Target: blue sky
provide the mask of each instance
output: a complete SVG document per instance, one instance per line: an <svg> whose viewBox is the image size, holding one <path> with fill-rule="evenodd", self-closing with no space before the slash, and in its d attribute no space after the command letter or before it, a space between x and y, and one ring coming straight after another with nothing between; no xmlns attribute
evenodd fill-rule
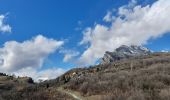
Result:
<svg viewBox="0 0 170 100"><path fill-rule="evenodd" d="M113 9L113 7L116 8L127 3L127 0L123 0L120 2L115 2L112 0L76 0L72 1L64 0L42 0L13 0L15 1L7 0L2 0L0 3L0 13L3 14L7 14L6 22L10 24L12 28L12 33L6 34L0 34L0 45L2 46L6 41L15 40L21 42L25 40L29 39L38 34L41 34L47 37L62 40L68 40L67 44L65 46L66 48L70 48L77 49L77 45L80 40L81 42L81 40L83 36L81 30L78 31L74 30L78 27L81 27L83 29L94 24L94 22L100 22L102 18L106 14L107 10ZM54 63L50 63L50 65L46 64L44 65L49 66L61 66L68 67L73 66L71 63L67 64L62 62L62 59L63 55L61 54L55 53L55 55L51 55L49 59L53 60ZM79 22L80 20L82 24L79 26Z"/></svg>
<svg viewBox="0 0 170 100"><path fill-rule="evenodd" d="M12 28L11 32L5 32L5 33L1 31L0 36L0 46L2 49L5 42L12 41L16 41L20 43L24 42L25 40L29 40L38 35L41 35L47 38L51 38L58 41L64 41L64 45L54 52L48 55L43 64L39 70L48 69L54 67L59 67L65 69L69 69L80 65L74 63L79 60L83 54L88 48L93 47L93 40L87 43L82 43L83 45L79 45L85 36L85 31L89 26L94 31L97 25L102 25L106 27L111 27L110 24L115 21L109 22L103 21L103 17L104 18L108 12L111 12L112 16L118 17L118 9L124 5L128 5L134 1L138 1L131 7L126 9L131 9L136 6L140 4L143 8L147 5L151 5L158 1L154 0L97 0L0 0L0 14L5 15L5 21L4 23L8 24ZM169 44L170 42L170 35L167 30L165 32L153 39L154 36L151 36L151 40L147 38L147 43L143 43L143 40L140 41L139 44L143 44L147 47L154 51L169 50L170 48ZM74 61L67 62L63 62L63 59L67 50L68 52L69 50L75 52L79 52L74 59ZM105 50L112 50L109 48ZM159 0L162 1L164 0ZM93 33L96 34L98 33Z"/></svg>
<svg viewBox="0 0 170 100"><path fill-rule="evenodd" d="M81 39L82 35L81 31L75 31L75 27L79 27L78 22L82 20L82 28L86 27L93 24L96 19L99 19L106 14L106 10L112 7L107 7L108 4L112 2L112 0L108 0L106 3L105 0L92 0L94 1L88 0L76 0L72 1L64 0L42 0L23 0L17 0L13 1L9 0L2 0L0 4L0 13L3 14L7 14L7 18L6 20L12 27L12 33L6 34L1 34L0 39L0 44L3 45L3 43L10 40L23 41L31 38L32 37L38 35L36 34L41 34L47 37L62 40L68 39L69 44L68 42L65 46L69 48L74 48ZM60 62L58 62L58 60L62 61L62 55L60 55L59 59L55 58L58 66L59 65L60 67ZM102 4L104 3L105 5Z"/></svg>

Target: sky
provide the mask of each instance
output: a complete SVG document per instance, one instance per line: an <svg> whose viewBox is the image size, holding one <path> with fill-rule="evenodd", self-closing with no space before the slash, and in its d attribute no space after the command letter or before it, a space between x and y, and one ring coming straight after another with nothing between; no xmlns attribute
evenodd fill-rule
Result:
<svg viewBox="0 0 170 100"><path fill-rule="evenodd" d="M0 3L0 71L5 73L14 74L18 76L28 76L32 77L36 80L43 79L52 79L62 74L71 68L87 66L96 64L106 51L112 51L122 45L142 45L154 51L169 51L170 49L169 42L170 44L170 0L1 0Z"/></svg>

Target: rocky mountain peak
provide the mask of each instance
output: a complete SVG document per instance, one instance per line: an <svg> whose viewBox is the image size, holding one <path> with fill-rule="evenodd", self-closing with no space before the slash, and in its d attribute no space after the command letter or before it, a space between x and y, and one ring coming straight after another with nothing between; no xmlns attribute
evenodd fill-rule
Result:
<svg viewBox="0 0 170 100"><path fill-rule="evenodd" d="M118 60L131 58L132 57L142 56L150 54L151 52L150 50L144 47L135 45L128 46L124 45L121 46L113 51L113 52L106 51L106 54L105 52L104 56L101 61L102 65L104 63L110 63Z"/></svg>

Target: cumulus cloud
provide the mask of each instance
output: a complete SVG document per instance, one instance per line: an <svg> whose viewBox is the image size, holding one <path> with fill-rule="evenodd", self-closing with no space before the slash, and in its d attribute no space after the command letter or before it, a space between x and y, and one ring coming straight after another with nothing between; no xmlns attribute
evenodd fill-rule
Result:
<svg viewBox="0 0 170 100"><path fill-rule="evenodd" d="M59 68L45 69L47 70L38 71L39 68L41 68L44 61L48 56L50 54L54 52L60 47L62 46L64 42L62 41L58 41L53 39L49 39L41 35L39 35L30 40L25 41L21 43L14 41L9 41L4 44L4 47L0 48L0 70L9 73L13 73L17 75L18 76L26 76L33 77L36 81L39 79L52 79L57 77L65 72L64 69Z"/></svg>
<svg viewBox="0 0 170 100"><path fill-rule="evenodd" d="M0 31L3 32L11 32L11 26L7 24L4 23L5 15L0 15Z"/></svg>
<svg viewBox="0 0 170 100"><path fill-rule="evenodd" d="M133 7L137 4L137 0L131 0L128 5L129 8Z"/></svg>
<svg viewBox="0 0 170 100"><path fill-rule="evenodd" d="M142 6L140 5L136 5L136 0L131 0L134 2L130 4L129 5L120 7L118 10L117 15L113 21L112 21L110 26L100 24L96 24L95 27L90 27L88 28L83 32L84 36L81 42L79 43L82 44L89 45L89 46L80 57L79 62L80 64L84 64L88 65L89 64L93 64L100 58L104 55L105 51L112 51L116 48L124 44L125 45L141 45L146 44L149 39L153 38L157 38L169 32L170 32L170 17L169 19L170 13L170 0L160 0L156 1L151 5ZM108 15L110 16L110 14L106 14ZM112 18L111 17L107 17L110 18Z"/></svg>
<svg viewBox="0 0 170 100"><path fill-rule="evenodd" d="M74 62L75 59L73 58L79 55L80 53L78 51L70 50L62 50L59 52L64 54L63 62Z"/></svg>
<svg viewBox="0 0 170 100"><path fill-rule="evenodd" d="M27 76L31 77L35 80L33 81L39 82L40 80L44 81L45 80L54 79L61 75L65 72L66 72L66 70L61 68L55 68L57 67L52 68L39 71L35 70L37 69L32 68L28 67L30 68L25 68L17 71L12 74L16 74L14 75L24 77Z"/></svg>
<svg viewBox="0 0 170 100"><path fill-rule="evenodd" d="M0 48L0 69L1 71L10 73L19 71L20 70L25 70L26 73L29 73L30 71L26 69L34 69L35 71L40 68L41 68L43 64L45 59L52 53L53 53L63 45L64 43L63 41L59 41L52 39L47 38L41 35L39 35L33 38L34 39L23 41L25 42L10 41L6 42L2 48ZM38 74L41 74L43 72L38 72Z"/></svg>
<svg viewBox="0 0 170 100"><path fill-rule="evenodd" d="M106 15L103 19L103 21L108 22L112 22L115 18L116 17L112 16L112 12L110 11L108 11Z"/></svg>
<svg viewBox="0 0 170 100"><path fill-rule="evenodd" d="M170 51L167 49L163 50L160 51L163 52L168 53Z"/></svg>
<svg viewBox="0 0 170 100"><path fill-rule="evenodd" d="M74 52L70 53L66 53L63 60L65 62L71 61L73 57L75 57L79 55L79 53L77 52Z"/></svg>

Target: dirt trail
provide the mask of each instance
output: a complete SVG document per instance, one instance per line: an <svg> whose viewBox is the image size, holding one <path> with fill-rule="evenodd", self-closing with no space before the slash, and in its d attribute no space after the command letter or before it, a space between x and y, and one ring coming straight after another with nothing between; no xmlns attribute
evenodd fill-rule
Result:
<svg viewBox="0 0 170 100"><path fill-rule="evenodd" d="M79 95L79 94L69 90L68 91L63 89L62 87L61 87L57 89L58 91L66 94L71 96L76 100L84 100L82 96Z"/></svg>

